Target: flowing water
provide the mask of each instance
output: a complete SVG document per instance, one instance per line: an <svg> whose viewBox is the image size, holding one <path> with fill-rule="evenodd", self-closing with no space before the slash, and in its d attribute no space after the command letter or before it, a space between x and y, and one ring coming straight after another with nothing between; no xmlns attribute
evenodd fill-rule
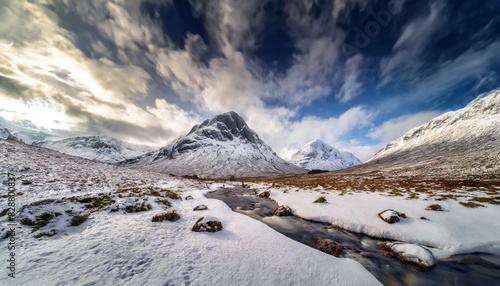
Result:
<svg viewBox="0 0 500 286"><path fill-rule="evenodd" d="M452 286L465 285L500 285L500 257L491 254L477 253L453 256L445 261L439 260L436 267L429 270L423 270L412 264L401 261L395 257L386 256L379 252L380 245L386 241L351 232L341 229L337 229L326 223L313 222L294 216L273 216L273 211L279 206L276 202L256 196L251 190L238 187L232 188L221 188L206 195L207 198L219 199L223 201L234 211L244 214L262 222L288 237L306 245L314 247L315 238L331 239L343 245L346 249L344 256L358 261L382 283L386 285L448 285Z"/></svg>

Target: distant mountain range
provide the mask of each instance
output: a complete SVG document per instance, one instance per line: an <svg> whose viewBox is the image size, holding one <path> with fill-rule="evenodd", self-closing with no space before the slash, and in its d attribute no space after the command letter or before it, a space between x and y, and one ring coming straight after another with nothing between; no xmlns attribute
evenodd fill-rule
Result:
<svg viewBox="0 0 500 286"><path fill-rule="evenodd" d="M51 149L63 153L101 162L114 163L138 156L152 150L151 147L136 145L132 144L113 138L106 136L82 136L80 137L74 137L57 140L39 141L31 143L32 145Z"/></svg>
<svg viewBox="0 0 500 286"><path fill-rule="evenodd" d="M41 132L18 132L13 134L6 128L0 125L0 139L16 140L68 154L102 162L115 163L125 166L174 175L195 175L206 178L253 177L286 174L303 174L313 169L326 170L338 170L337 174L349 173L349 174L387 171L394 174L462 178L479 177L483 178L498 177L500 172L500 89L478 98L462 109L444 114L419 127L410 130L403 136L384 147L371 159L363 164L351 153L339 151L320 140L316 140L306 145L287 162L280 158L246 123L236 112L223 113L194 126L188 134L177 139L167 146L154 150L149 147L134 145L106 136L89 136L75 137L57 140L47 140L51 135Z"/></svg>
<svg viewBox="0 0 500 286"><path fill-rule="evenodd" d="M188 134L179 138L170 144L158 150L124 161L121 165L169 174L180 175L195 175L206 178L252 177L285 174L300 174L308 171L289 163L280 158L265 142L261 140L256 132L250 129L242 117L235 112L227 112L206 120L202 123L194 126Z"/></svg>
<svg viewBox="0 0 500 286"><path fill-rule="evenodd" d="M304 146L297 152L293 155L289 162L303 168L310 170L320 170L331 171L343 169L361 164L361 161L351 153L347 152L342 152L322 141L318 139L309 143Z"/></svg>

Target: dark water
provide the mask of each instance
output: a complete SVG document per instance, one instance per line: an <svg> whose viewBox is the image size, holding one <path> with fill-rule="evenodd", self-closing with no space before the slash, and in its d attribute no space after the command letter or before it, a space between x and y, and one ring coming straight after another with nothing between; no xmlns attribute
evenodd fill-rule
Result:
<svg viewBox="0 0 500 286"><path fill-rule="evenodd" d="M465 285L500 285L500 257L483 253L477 253L453 256L445 261L439 260L436 267L426 271L419 268L409 263L403 262L396 258L383 255L378 250L380 246L385 240L374 239L367 236L340 229L336 229L326 223L321 223L305 220L295 216L279 217L273 216L273 211L279 206L276 202L255 196L250 190L237 187L228 189L222 188L210 193L206 197L224 201L232 210L249 216L266 224L275 230L297 241L312 247L315 238L327 238L342 244L347 249L344 256L358 261L381 282L385 285L448 285L452 286Z"/></svg>

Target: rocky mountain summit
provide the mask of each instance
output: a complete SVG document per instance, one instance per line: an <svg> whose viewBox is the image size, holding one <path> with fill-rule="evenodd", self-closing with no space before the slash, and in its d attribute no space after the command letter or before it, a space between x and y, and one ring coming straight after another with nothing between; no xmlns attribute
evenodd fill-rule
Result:
<svg viewBox="0 0 500 286"><path fill-rule="evenodd" d="M308 171L289 163L278 157L271 147L261 140L256 132L250 129L242 117L235 112L231 111L206 120L202 123L194 126L188 134L177 139L170 144L158 150L125 161L120 164L168 174L181 175L195 175L208 178L249 177L264 176L293 173L304 173Z"/></svg>

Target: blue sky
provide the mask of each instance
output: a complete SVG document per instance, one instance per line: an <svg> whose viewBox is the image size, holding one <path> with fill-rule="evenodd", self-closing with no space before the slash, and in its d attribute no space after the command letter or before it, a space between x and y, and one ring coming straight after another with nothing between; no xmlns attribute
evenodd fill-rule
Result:
<svg viewBox="0 0 500 286"><path fill-rule="evenodd" d="M74 1L44 0L34 3L27 1L3 1L0 8L3 25L0 29L0 112L2 124L41 130L61 136L104 134L134 143L161 146L188 132L191 126L218 113L234 110L244 117L250 126L281 156L287 157L309 141L320 139L342 150L350 151L364 161L386 144L443 112L462 108L478 95L500 87L500 1L423 1L407 0L373 1L351 0L316 1L244 1L240 0L188 1Z"/></svg>

